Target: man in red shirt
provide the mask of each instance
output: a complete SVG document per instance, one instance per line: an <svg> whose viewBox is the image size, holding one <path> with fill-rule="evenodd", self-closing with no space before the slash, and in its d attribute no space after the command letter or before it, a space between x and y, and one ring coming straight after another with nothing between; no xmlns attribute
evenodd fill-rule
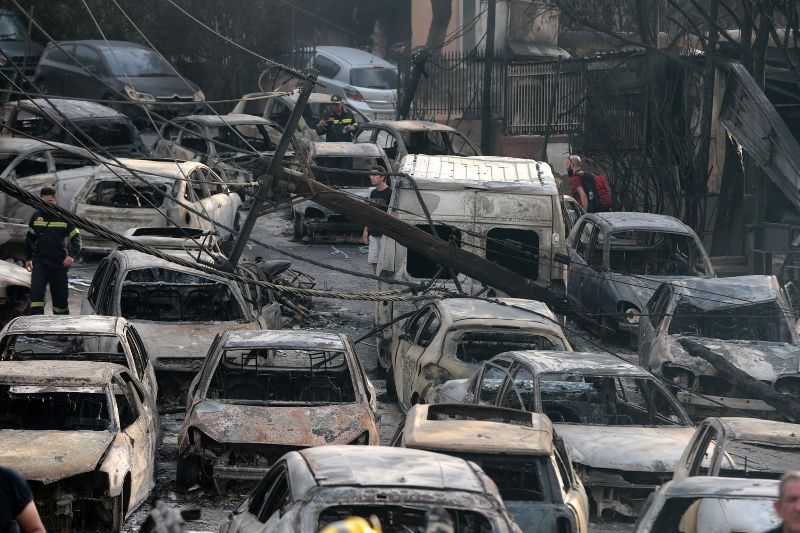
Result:
<svg viewBox="0 0 800 533"><path fill-rule="evenodd" d="M567 162L566 169L571 182L571 194L575 199L583 208L586 211L588 211L588 198L585 189L584 190L582 177L579 175L581 166L581 158L577 155L570 155Z"/></svg>

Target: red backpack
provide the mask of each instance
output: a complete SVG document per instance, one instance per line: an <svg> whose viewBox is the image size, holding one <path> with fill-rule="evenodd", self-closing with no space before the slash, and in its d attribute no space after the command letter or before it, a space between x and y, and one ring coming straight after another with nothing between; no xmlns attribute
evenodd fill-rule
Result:
<svg viewBox="0 0 800 533"><path fill-rule="evenodd" d="M583 187L588 199L588 212L604 212L611 211L612 198L606 177L602 174L594 174L590 172L582 172L581 176L583 183Z"/></svg>

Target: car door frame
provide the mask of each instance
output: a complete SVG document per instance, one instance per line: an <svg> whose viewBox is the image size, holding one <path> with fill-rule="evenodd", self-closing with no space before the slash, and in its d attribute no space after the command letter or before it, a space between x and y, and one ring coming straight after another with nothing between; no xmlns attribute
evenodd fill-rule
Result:
<svg viewBox="0 0 800 533"><path fill-rule="evenodd" d="M585 312L581 296L583 286L586 281L588 261L583 255L583 253L587 254L593 243L592 239L598 226L595 220L583 216L576 224L572 238L568 247L570 257L570 261L568 273L568 288L567 293L569 306L581 313ZM591 230L588 237L586 244L585 252L580 252L579 247L581 244L581 236L587 226L591 226Z"/></svg>
<svg viewBox="0 0 800 533"><path fill-rule="evenodd" d="M385 157L389 162L393 171L397 171L403 158L408 154L407 148L400 132L396 129L390 126L383 124L377 124L367 123L363 125L359 125L359 130L353 138L353 143L361 144L355 140L362 131L373 130L369 137L369 143L377 145L377 137L381 131L385 131L389 135L394 138L397 148L397 152L393 158L389 158L388 154L385 154L385 149L379 146L384 152Z"/></svg>
<svg viewBox="0 0 800 533"><path fill-rule="evenodd" d="M435 303L428 303L404 323L397 333L397 340L393 347L392 356L392 370L394 375L398 404L402 407L408 408L411 404L406 395L410 393L415 376L412 371L416 368L418 359L424 352L424 347L417 345L417 339L435 312ZM412 334L408 333L412 325L416 325L417 329ZM408 355L412 350L416 352L416 356ZM406 371L411 368L411 372Z"/></svg>

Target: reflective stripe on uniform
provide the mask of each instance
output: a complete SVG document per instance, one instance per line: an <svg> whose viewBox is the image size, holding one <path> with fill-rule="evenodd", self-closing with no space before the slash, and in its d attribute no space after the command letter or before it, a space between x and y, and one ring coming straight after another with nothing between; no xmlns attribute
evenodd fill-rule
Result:
<svg viewBox="0 0 800 533"><path fill-rule="evenodd" d="M30 307L44 307L45 303L43 301L39 302L35 302L34 301L30 302Z"/></svg>
<svg viewBox="0 0 800 533"><path fill-rule="evenodd" d="M71 238L78 234L79 234L79 230L76 228L70 232L70 233L68 237Z"/></svg>
<svg viewBox="0 0 800 533"><path fill-rule="evenodd" d="M27 232L28 230L28 233L34 234L35 236L36 232L32 227L28 227Z"/></svg>
<svg viewBox="0 0 800 533"><path fill-rule="evenodd" d="M39 226L46 227L48 223L47 221L41 220L37 220L33 222L34 227L35 226Z"/></svg>
<svg viewBox="0 0 800 533"><path fill-rule="evenodd" d="M69 311L69 307L61 308L53 306L53 309L54 313L66 313Z"/></svg>
<svg viewBox="0 0 800 533"><path fill-rule="evenodd" d="M67 222L57 222L53 221L55 222L50 222L48 223L48 227L59 228L66 228L67 226Z"/></svg>

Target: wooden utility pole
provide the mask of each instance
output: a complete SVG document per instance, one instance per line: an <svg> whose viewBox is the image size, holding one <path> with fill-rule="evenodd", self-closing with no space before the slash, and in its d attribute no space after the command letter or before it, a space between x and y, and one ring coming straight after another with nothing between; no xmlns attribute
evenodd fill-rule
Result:
<svg viewBox="0 0 800 533"><path fill-rule="evenodd" d="M540 300L557 310L566 308L563 295L558 295L520 274L453 245L364 202L314 180L308 180L297 172L287 171L275 182L275 186L296 194L313 195L314 201L355 222L359 222L393 239L398 243L424 256L437 264L463 274L514 297Z"/></svg>
<svg viewBox="0 0 800 533"><path fill-rule="evenodd" d="M488 155L492 153L492 137L493 133L491 125L491 87L494 58L495 24L496 0L488 0L487 13L487 24L486 43L484 57L484 65L481 107L481 150L483 154Z"/></svg>

